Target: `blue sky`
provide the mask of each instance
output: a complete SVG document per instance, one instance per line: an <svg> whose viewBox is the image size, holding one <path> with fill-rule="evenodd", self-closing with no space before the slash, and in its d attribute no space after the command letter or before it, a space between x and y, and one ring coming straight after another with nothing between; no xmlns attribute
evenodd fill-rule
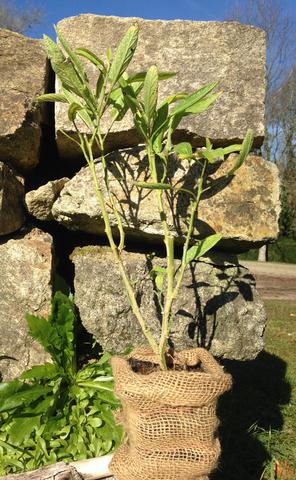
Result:
<svg viewBox="0 0 296 480"><path fill-rule="evenodd" d="M141 17L149 19L180 19L203 20L224 20L234 4L244 4L247 0L34 0L30 2L42 8L45 14L45 16L43 24L31 31L30 35L39 38L44 33L54 36L52 25L56 23L63 18L84 13L93 13L103 15L115 15L128 17L132 16ZM296 19L296 0L282 0L283 8L289 8L292 16ZM15 4L21 8L26 4L26 0L15 0Z"/></svg>

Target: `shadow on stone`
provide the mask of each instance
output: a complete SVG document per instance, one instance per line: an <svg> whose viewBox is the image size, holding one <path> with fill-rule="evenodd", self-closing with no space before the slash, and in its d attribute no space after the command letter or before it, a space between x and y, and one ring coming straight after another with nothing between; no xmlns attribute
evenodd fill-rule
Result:
<svg viewBox="0 0 296 480"><path fill-rule="evenodd" d="M291 397L291 386L285 378L287 364L281 358L264 351L255 360L247 362L229 361L223 361L225 368L233 377L233 389L221 398L218 408L218 415L221 420L220 435L222 447L222 455L220 462L219 469L211 476L211 480L260 480L266 461L270 460L269 453L266 448L254 434L255 430L263 429L267 431L276 429L280 430L283 426L283 419L280 407L288 403Z"/></svg>

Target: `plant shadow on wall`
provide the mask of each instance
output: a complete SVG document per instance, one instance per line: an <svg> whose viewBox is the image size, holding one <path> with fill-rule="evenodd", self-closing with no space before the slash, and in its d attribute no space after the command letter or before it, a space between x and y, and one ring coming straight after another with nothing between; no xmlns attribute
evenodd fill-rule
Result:
<svg viewBox="0 0 296 480"><path fill-rule="evenodd" d="M222 446L222 455L220 459L218 470L211 476L211 480L253 480L282 478L275 476L262 476L265 468L273 459L266 442L260 441L260 433L264 431L266 437L269 430L272 436L274 430L280 431L283 427L283 417L281 411L281 406L288 404L291 398L291 385L285 378L287 363L280 358L263 350L255 360L246 362L232 361L223 361L224 366L233 377L233 388L231 392L227 392L221 399L218 408L218 414L222 421L220 432L220 438Z"/></svg>
<svg viewBox="0 0 296 480"><path fill-rule="evenodd" d="M156 217L157 205L153 191L146 188L150 175L148 158L143 147L132 148L131 154L127 151L112 153L106 156L108 170L110 177L110 187L115 198L126 230L137 237L137 230L141 229L141 236L148 234L156 238L161 236L161 221ZM202 177L201 165L196 163L190 164L185 161L181 162L176 154L171 154L168 159L166 178L167 189L165 193L165 202L168 221L172 230L176 232L176 242L181 244L184 239L190 212L190 196L195 184ZM205 190L201 197L201 204L225 189L231 182L234 176L218 172L223 162L218 162L213 165L209 164L204 175ZM194 227L194 238L214 234L215 230L211 225L196 216ZM157 174L160 179L163 174L163 166L161 160L157 159ZM103 173L99 163L97 163L100 178ZM227 161L231 166L231 158Z"/></svg>

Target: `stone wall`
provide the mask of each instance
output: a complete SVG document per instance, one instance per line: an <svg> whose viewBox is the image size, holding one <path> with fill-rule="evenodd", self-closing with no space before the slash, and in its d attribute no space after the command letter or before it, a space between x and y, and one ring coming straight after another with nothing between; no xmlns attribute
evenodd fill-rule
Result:
<svg viewBox="0 0 296 480"><path fill-rule="evenodd" d="M0 45L4 55L0 56L0 68L3 73L0 125L0 257L1 275L0 298L0 369L3 379L13 378L30 365L44 361L44 355L28 337L24 317L27 312L43 315L48 313L57 273L72 286L83 325L105 349L118 352L144 340L128 304L119 275L113 263L103 235L104 229L88 170L80 165L81 154L58 129L62 128L71 136L75 136L62 104L56 108L55 121L56 139L43 135L44 131L54 130L54 119L50 117L49 110L36 102L36 95L50 91L50 68L40 41L30 39L6 30L0 30ZM208 112L182 124L176 134L177 141L190 140L194 146L202 146L206 136L216 145L225 146L242 140L247 128L254 128L255 146L259 149L264 139L265 41L263 30L233 22L156 21L87 15L63 19L58 26L73 47L83 46L101 55L109 45L114 47L129 25L137 21L140 26L139 46L131 71L143 70L154 63L162 70L177 71L178 75L161 85L161 97L175 91L195 89L211 81L218 81L223 94ZM254 279L248 270L240 265L235 254L276 238L278 234L279 196L279 182L276 167L257 155L252 154L233 180L229 182L214 196L202 202L195 228L196 237L215 231L222 233L221 251L192 264L185 277L180 296L174 307L176 321L173 329L172 340L177 348L203 345L219 357L242 360L255 358L263 347L263 334L266 318L263 304L257 293ZM148 273L150 261L162 266L162 236L153 193L144 197L140 191L132 188L132 181L141 179L146 172L139 170L139 159L145 164L145 154L128 116L108 136L110 179L113 191L122 202L128 249L123 259L135 284L138 299L156 336L159 325L159 309ZM167 211L177 246L183 243L187 200L185 196L180 203L168 202ZM197 173L171 157L172 182L188 180ZM124 175L124 184L113 177L119 163ZM224 176L225 168L223 164L212 175L213 179ZM90 67L89 74L92 79L94 74ZM157 252L151 261L151 252ZM229 166L233 157L227 160Z"/></svg>

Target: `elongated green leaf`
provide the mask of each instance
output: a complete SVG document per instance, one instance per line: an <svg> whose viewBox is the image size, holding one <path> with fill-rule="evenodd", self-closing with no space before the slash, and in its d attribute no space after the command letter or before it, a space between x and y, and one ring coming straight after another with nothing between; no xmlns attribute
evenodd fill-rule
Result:
<svg viewBox="0 0 296 480"><path fill-rule="evenodd" d="M5 412L20 406L20 405L25 406L35 401L41 397L46 395L52 391L50 387L41 386L35 385L37 386L29 386L25 389L14 394L3 401L0 406L0 412Z"/></svg>
<svg viewBox="0 0 296 480"><path fill-rule="evenodd" d="M156 66L151 66L148 71L144 83L144 87L143 91L144 97L144 110L146 115L149 128L150 128L156 111L158 96L158 70Z"/></svg>
<svg viewBox="0 0 296 480"><path fill-rule="evenodd" d="M214 234L204 239L197 242L197 244L192 246L187 252L186 258L186 262L187 264L194 260L196 260L201 257L211 249L221 240L222 236L221 234Z"/></svg>
<svg viewBox="0 0 296 480"><path fill-rule="evenodd" d="M226 174L229 175L233 175L237 169L241 167L241 166L244 162L252 147L254 138L253 131L252 129L248 129L247 133L242 144L240 154L239 154L235 163L231 170Z"/></svg>
<svg viewBox="0 0 296 480"><path fill-rule="evenodd" d="M62 94L57 94L53 93L51 94L44 94L37 97L37 100L41 102L58 102L67 103L67 101L66 97Z"/></svg>
<svg viewBox="0 0 296 480"><path fill-rule="evenodd" d="M109 75L109 80L113 86L118 80L127 68L132 59L137 45L138 39L138 26L131 26L128 30L122 39L116 51L110 68Z"/></svg>
<svg viewBox="0 0 296 480"><path fill-rule="evenodd" d="M168 118L168 114L169 110L168 108L168 104L164 104L157 110L156 115L156 117L154 122L153 129L152 138L153 142L156 142L158 137L160 137L160 143L161 143L163 139L168 128L169 121Z"/></svg>
<svg viewBox="0 0 296 480"><path fill-rule="evenodd" d="M221 92L211 95L199 100L188 108L185 111L186 114L200 114L204 112L212 103L214 103L221 94Z"/></svg>
<svg viewBox="0 0 296 480"><path fill-rule="evenodd" d="M52 68L63 85L65 85L81 97L83 84L80 77L74 67L70 59L66 59L63 53L57 44L48 36L44 35L44 40L43 41L47 54L51 61Z"/></svg>
<svg viewBox="0 0 296 480"><path fill-rule="evenodd" d="M103 61L96 55L92 52L86 48L79 48L75 49L75 51L78 55L83 57L87 59L101 71L105 72L106 71L106 67Z"/></svg>
<svg viewBox="0 0 296 480"><path fill-rule="evenodd" d="M60 48L57 45L49 36L45 35L43 35L43 44L45 48L47 54L53 64L56 64L63 63L66 59Z"/></svg>
<svg viewBox="0 0 296 480"><path fill-rule="evenodd" d="M75 52L70 46L59 30L59 29L55 28L58 39L66 53L70 59L75 70L82 83L87 80L87 76L83 65L79 58L76 54Z"/></svg>
<svg viewBox="0 0 296 480"><path fill-rule="evenodd" d="M62 341L56 330L46 319L28 314L27 313L26 318L29 328L29 332L33 339L37 340L43 347L46 351L52 355L54 355L55 350L61 350L62 346Z"/></svg>
<svg viewBox="0 0 296 480"><path fill-rule="evenodd" d="M188 159L192 158L193 153L191 144L187 142L182 142L174 146L174 150L177 155L178 155L180 159Z"/></svg>
<svg viewBox="0 0 296 480"><path fill-rule="evenodd" d="M171 190L172 188L173 187L169 184L163 183L143 182L133 182L134 185L140 188L145 188L153 190Z"/></svg>
<svg viewBox="0 0 296 480"><path fill-rule="evenodd" d="M241 151L242 147L243 146L239 144L235 144L224 148L223 151L224 149L224 155L226 155L234 152Z"/></svg>
<svg viewBox="0 0 296 480"><path fill-rule="evenodd" d="M43 379L52 379L56 377L60 372L56 365L47 363L44 363L46 364L34 366L30 369L26 371L21 374L20 378L24 380Z"/></svg>
<svg viewBox="0 0 296 480"><path fill-rule="evenodd" d="M131 75L128 79L128 83L140 82L144 82L147 72L145 71L141 72L136 73L138 74ZM160 81L169 79L176 75L176 72L166 72L158 71L158 80Z"/></svg>
<svg viewBox="0 0 296 480"><path fill-rule="evenodd" d="M211 83L203 87L196 92L190 95L189 95L184 99L179 102L173 109L171 113L172 116L174 116L184 112L195 104L200 100L203 98L217 86L217 83Z"/></svg>

